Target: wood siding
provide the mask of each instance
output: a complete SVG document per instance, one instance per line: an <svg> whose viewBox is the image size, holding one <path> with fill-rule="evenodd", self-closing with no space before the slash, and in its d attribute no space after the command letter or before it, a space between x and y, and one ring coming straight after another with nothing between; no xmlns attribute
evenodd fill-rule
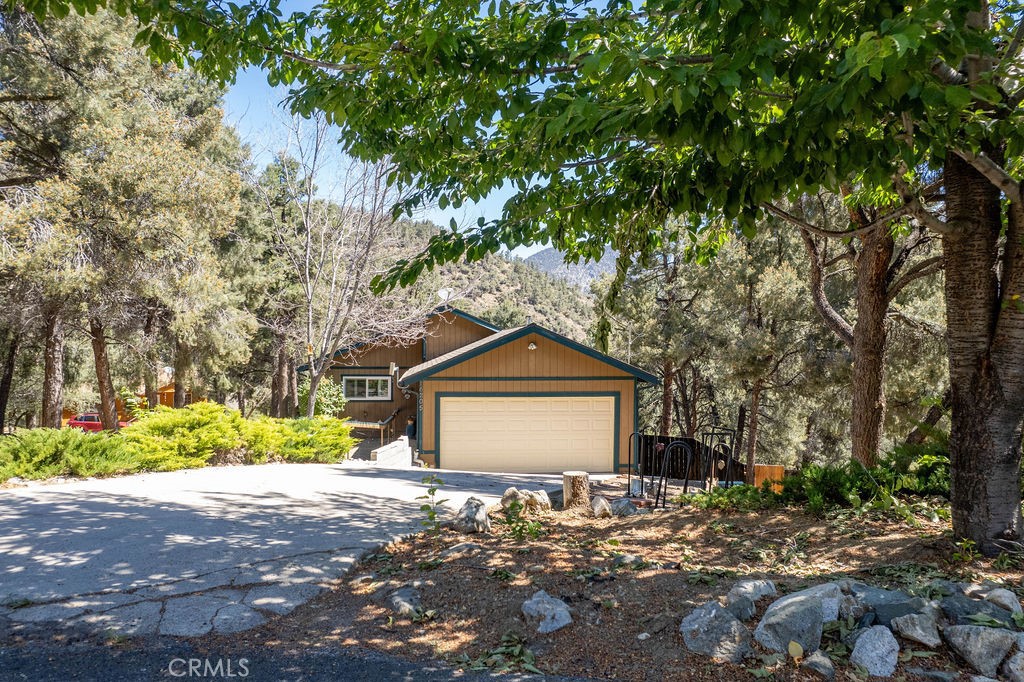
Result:
<svg viewBox="0 0 1024 682"><path fill-rule="evenodd" d="M395 362L400 366L399 375L411 367L422 362L422 341L418 340L404 346L365 346L337 360L328 374L332 380L340 384L343 376L387 376L390 363ZM392 397L391 401L349 400L340 416L359 421L381 421L388 418L396 409L401 410L393 422L395 436L403 435L407 417L416 415L416 398L405 399L392 376ZM359 432L357 435L364 438L377 436L376 432L371 434Z"/></svg>
<svg viewBox="0 0 1024 682"><path fill-rule="evenodd" d="M530 334L472 358L438 373L434 378L471 377L612 377L633 380L632 375L561 344L536 334ZM536 350L527 350L530 343L536 344Z"/></svg>
<svg viewBox="0 0 1024 682"><path fill-rule="evenodd" d="M426 335L424 339L425 353L423 360L429 360L489 336L495 332L449 312L444 314L435 316L428 322Z"/></svg>

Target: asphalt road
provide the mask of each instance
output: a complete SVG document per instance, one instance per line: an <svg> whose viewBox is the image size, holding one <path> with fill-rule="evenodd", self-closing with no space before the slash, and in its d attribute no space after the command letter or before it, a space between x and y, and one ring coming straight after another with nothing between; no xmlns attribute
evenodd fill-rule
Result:
<svg viewBox="0 0 1024 682"><path fill-rule="evenodd" d="M321 584L341 576L364 554L393 539L420 530L424 470L387 470L352 461L339 465L287 464L212 468L0 490L0 646L5 630L25 623L36 627L50 623L124 636L174 635L195 637L212 631L231 633L254 627L275 615L285 614L319 593ZM471 494L494 502L508 486L560 488L560 476L440 472L445 483L439 494L455 509Z"/></svg>

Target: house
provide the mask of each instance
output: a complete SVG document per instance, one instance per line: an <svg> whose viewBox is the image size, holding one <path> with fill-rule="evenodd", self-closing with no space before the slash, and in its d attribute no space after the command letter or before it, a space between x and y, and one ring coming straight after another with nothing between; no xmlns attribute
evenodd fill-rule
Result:
<svg viewBox="0 0 1024 682"><path fill-rule="evenodd" d="M405 346L368 346L345 356L344 365L332 368L333 378L342 383L348 401L344 415L359 421L381 421L395 414L397 423L404 426L407 415L417 415L420 457L432 466L471 471L554 472L576 469L597 473L617 471L628 467L630 435L637 429L637 393L641 386L658 384L657 378L645 371L533 323L503 331L455 308L445 308L429 319L426 337ZM399 367L394 377L388 374L393 362Z"/></svg>

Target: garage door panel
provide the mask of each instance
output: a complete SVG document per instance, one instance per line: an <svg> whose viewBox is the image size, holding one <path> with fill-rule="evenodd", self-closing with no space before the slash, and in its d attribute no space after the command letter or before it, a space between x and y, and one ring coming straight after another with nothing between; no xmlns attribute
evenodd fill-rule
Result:
<svg viewBox="0 0 1024 682"><path fill-rule="evenodd" d="M614 397L610 396L594 397L589 396L513 397L441 396L439 405L440 463L444 468L470 470L545 473L576 469L599 472L613 470L615 431Z"/></svg>

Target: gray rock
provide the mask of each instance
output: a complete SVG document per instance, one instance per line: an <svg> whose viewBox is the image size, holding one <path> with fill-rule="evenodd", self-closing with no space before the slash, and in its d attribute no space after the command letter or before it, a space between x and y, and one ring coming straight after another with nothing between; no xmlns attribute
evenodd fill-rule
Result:
<svg viewBox="0 0 1024 682"><path fill-rule="evenodd" d="M1004 588L996 588L987 593L984 597L985 600L1011 612L1011 614L1024 612L1021 605L1020 601L1012 591Z"/></svg>
<svg viewBox="0 0 1024 682"><path fill-rule="evenodd" d="M481 550L482 546L480 544L471 542L462 542L445 549L438 554L439 558L446 559L454 556L471 553L474 553Z"/></svg>
<svg viewBox="0 0 1024 682"><path fill-rule="evenodd" d="M885 677L891 676L895 670L898 663L899 645L892 633L887 627L878 625L867 629L857 640L850 657L851 664L859 666L867 670L870 675Z"/></svg>
<svg viewBox="0 0 1024 682"><path fill-rule="evenodd" d="M762 580L758 579L746 579L738 582L730 589L726 596L726 600L730 601L735 598L742 597L755 601L767 596L774 596L778 593L774 582L766 579Z"/></svg>
<svg viewBox="0 0 1024 682"><path fill-rule="evenodd" d="M795 641L801 645L805 651L813 651L818 649L821 642L823 621L823 602L820 592L812 589L791 594L776 601L768 608L754 632L754 638L765 647L773 651L786 652L790 641ZM834 601L838 610L838 596Z"/></svg>
<svg viewBox="0 0 1024 682"><path fill-rule="evenodd" d="M469 497L457 514L447 525L458 532L468 534L481 532L486 533L491 532L491 524L486 509L485 503L477 497Z"/></svg>
<svg viewBox="0 0 1024 682"><path fill-rule="evenodd" d="M613 515L611 507L607 499L600 495L595 495L591 501L591 507L595 517L598 518L609 518Z"/></svg>
<svg viewBox="0 0 1024 682"><path fill-rule="evenodd" d="M876 624L876 617L875 613L871 612L867 612L860 616L860 617L857 621L857 627L863 629L868 628Z"/></svg>
<svg viewBox="0 0 1024 682"><path fill-rule="evenodd" d="M970 682L999 682L999 681L990 677L982 675L974 675L970 677Z"/></svg>
<svg viewBox="0 0 1024 682"><path fill-rule="evenodd" d="M1018 651L1006 660L1001 669L1002 674L1011 682L1024 682L1024 652Z"/></svg>
<svg viewBox="0 0 1024 682"><path fill-rule="evenodd" d="M400 616L410 618L416 615L422 607L421 600L421 596L418 590L411 586L403 586L388 595L385 602L387 606Z"/></svg>
<svg viewBox="0 0 1024 682"><path fill-rule="evenodd" d="M850 595L869 610L875 610L878 606L882 605L899 603L909 601L911 596L901 591L884 589L857 582L849 584Z"/></svg>
<svg viewBox="0 0 1024 682"><path fill-rule="evenodd" d="M564 505L564 493L561 489L557 491L554 491L548 494L552 507L552 509L559 510L563 509Z"/></svg>
<svg viewBox="0 0 1024 682"><path fill-rule="evenodd" d="M226 606L218 611L212 620L213 630L219 633L228 634L241 632L262 624L265 620L263 616L256 611L241 604L234 603Z"/></svg>
<svg viewBox="0 0 1024 682"><path fill-rule="evenodd" d="M639 511L635 505L629 500L625 498L618 498L620 499L613 500L610 505L611 513L615 516L631 516L639 513Z"/></svg>
<svg viewBox="0 0 1024 682"><path fill-rule="evenodd" d="M1012 614L1007 610L998 606L992 602L972 599L962 594L955 594L943 598L940 603L940 608L948 619L958 625L971 625L975 623L970 619L970 615L981 614L989 616L1008 625L1013 626Z"/></svg>
<svg viewBox="0 0 1024 682"><path fill-rule="evenodd" d="M744 621L752 619L756 613L756 608L753 602L750 598L744 596L740 596L727 600L726 610L739 620Z"/></svg>
<svg viewBox="0 0 1024 682"><path fill-rule="evenodd" d="M679 629L687 649L693 652L720 660L736 663L753 654L750 633L735 616L724 609L716 602L709 602L696 609L682 620Z"/></svg>
<svg viewBox="0 0 1024 682"><path fill-rule="evenodd" d="M910 614L893 618L890 625L895 632L905 639L919 643L932 648L939 646L942 641L937 628L937 622L934 613Z"/></svg>
<svg viewBox="0 0 1024 682"><path fill-rule="evenodd" d="M955 682L959 678L959 674L955 672L930 669L916 667L906 668L906 672L920 677L931 682Z"/></svg>
<svg viewBox="0 0 1024 682"><path fill-rule="evenodd" d="M959 594L963 594L963 584L945 579L936 579L929 582L926 590L933 595L950 596Z"/></svg>
<svg viewBox="0 0 1024 682"><path fill-rule="evenodd" d="M805 658L801 663L801 667L811 671L817 674L824 679L831 680L835 678L835 667L830 657L819 649L815 651Z"/></svg>
<svg viewBox="0 0 1024 682"><path fill-rule="evenodd" d="M994 677L997 673L999 666L1016 642L1015 634L1003 629L972 625L956 625L945 628L943 634L951 649L961 657L976 671L987 676Z"/></svg>
<svg viewBox="0 0 1024 682"><path fill-rule="evenodd" d="M874 610L877 623L881 625L890 626L892 620L903 616L923 613L929 610L929 603L925 600L921 598L914 598L906 601L883 604L879 604Z"/></svg>
<svg viewBox="0 0 1024 682"><path fill-rule="evenodd" d="M535 491L526 491L526 505L528 509L540 511L547 511L552 509L552 502L548 494L545 490L539 490Z"/></svg>
<svg viewBox="0 0 1024 682"><path fill-rule="evenodd" d="M844 620L851 617L857 620L864 616L868 611L865 606L854 597L847 594L841 596L839 604L839 617Z"/></svg>
<svg viewBox="0 0 1024 682"><path fill-rule="evenodd" d="M512 504L517 503L524 509L526 508L527 504L528 495L525 491L521 491L514 487L509 487L503 494L501 501L501 507L506 510L509 509Z"/></svg>
<svg viewBox="0 0 1024 682"><path fill-rule="evenodd" d="M633 554L620 554L614 558L611 564L611 569L631 568L635 567L643 563L643 559Z"/></svg>
<svg viewBox="0 0 1024 682"><path fill-rule="evenodd" d="M521 609L523 614L529 619L538 621L537 633L547 634L560 629L572 623L572 618L568 606L561 600L550 596L543 589L533 595L530 599L523 603Z"/></svg>

